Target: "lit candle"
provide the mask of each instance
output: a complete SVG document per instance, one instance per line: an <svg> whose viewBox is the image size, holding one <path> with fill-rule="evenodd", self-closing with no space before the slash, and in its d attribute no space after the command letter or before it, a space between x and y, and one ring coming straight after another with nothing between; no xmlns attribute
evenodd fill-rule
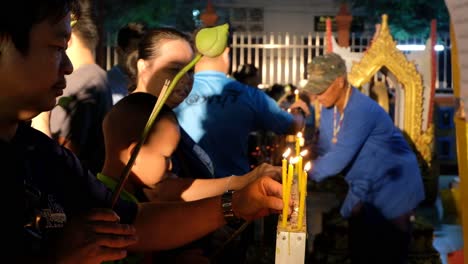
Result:
<svg viewBox="0 0 468 264"><path fill-rule="evenodd" d="M301 132L298 132L296 136L295 147L296 156L299 156L300 155L300 151L301 147L300 148L301 138L303 137Z"/></svg>
<svg viewBox="0 0 468 264"><path fill-rule="evenodd" d="M301 188L302 184L302 177L301 179L302 171L302 167L303 157L301 156L299 156L297 160L297 163L295 167L295 171L297 176L298 183L297 187L298 187L299 194L302 190Z"/></svg>
<svg viewBox="0 0 468 264"><path fill-rule="evenodd" d="M299 140L300 144L299 142L301 148L302 147L305 145L305 140L302 136Z"/></svg>
<svg viewBox="0 0 468 264"><path fill-rule="evenodd" d="M294 169L293 164L294 159L291 157L289 162L287 174L286 191L283 195L283 203L284 201L283 210L282 227L286 227L287 218L289 210L289 203L290 199L291 189L293 174Z"/></svg>
<svg viewBox="0 0 468 264"><path fill-rule="evenodd" d="M301 189L299 203L299 208L298 225L298 229L302 229L303 220L305 211L305 199L307 191L307 171L310 170L311 166L311 162L309 160L304 167L303 180L303 185Z"/></svg>
<svg viewBox="0 0 468 264"><path fill-rule="evenodd" d="M284 186L287 181L286 182L287 178L286 179L287 175L287 158L290 154L291 153L291 149L289 148L283 153L282 158L283 156L282 163L282 176L283 192L284 190Z"/></svg>
<svg viewBox="0 0 468 264"><path fill-rule="evenodd" d="M298 184L299 192L302 192L303 178L302 180L303 168L303 157L307 155L308 151L306 150L304 150L300 152L300 156L298 158L298 162L296 167L296 171L298 179Z"/></svg>
<svg viewBox="0 0 468 264"><path fill-rule="evenodd" d="M312 165L313 164L309 161L305 164L304 168L303 173L304 186L303 187L304 192L307 193L307 186L308 174L307 172L311 169Z"/></svg>
<svg viewBox="0 0 468 264"><path fill-rule="evenodd" d="M287 218L288 210L287 212L288 207L286 205L285 207L286 202L286 198L285 200L286 195L287 177L287 158L290 154L291 153L291 149L289 148L283 153L282 166L282 180L283 200L284 205L283 209L283 216L282 214L283 219L282 222L285 223Z"/></svg>
<svg viewBox="0 0 468 264"><path fill-rule="evenodd" d="M297 88L294 92L295 96L295 101L296 103L299 99L299 91Z"/></svg>

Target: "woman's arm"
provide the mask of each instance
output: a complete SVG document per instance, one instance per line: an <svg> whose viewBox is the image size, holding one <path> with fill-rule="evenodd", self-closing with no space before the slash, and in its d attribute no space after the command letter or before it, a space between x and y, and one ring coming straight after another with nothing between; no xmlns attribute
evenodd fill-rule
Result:
<svg viewBox="0 0 468 264"><path fill-rule="evenodd" d="M279 180L281 169L282 168L265 163L263 163L255 168L255 169L241 176L236 176L234 175L227 177L215 179L199 179L177 178L168 178L157 184L155 189L144 191L150 201L193 201L206 198L220 195L228 190L239 190L258 178L262 176L268 176Z"/></svg>

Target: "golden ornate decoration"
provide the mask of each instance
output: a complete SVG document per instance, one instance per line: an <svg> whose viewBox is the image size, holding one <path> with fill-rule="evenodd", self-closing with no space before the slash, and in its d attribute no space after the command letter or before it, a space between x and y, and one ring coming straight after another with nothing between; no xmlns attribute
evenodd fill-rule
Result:
<svg viewBox="0 0 468 264"><path fill-rule="evenodd" d="M369 83L376 73L384 67L388 69L397 79L401 83L404 90L404 98L397 100L404 100L404 120L402 130L415 145L417 150L423 157L429 166L431 165L433 156L432 152L434 137L433 129L428 129L422 132L423 112L423 85L422 78L413 62L408 61L405 55L396 47L396 43L391 36L387 21L387 15L382 15L382 24L379 33L373 41L360 62L354 63L348 75L348 79L351 84L356 87L362 87L364 84Z"/></svg>
<svg viewBox="0 0 468 264"><path fill-rule="evenodd" d="M380 106L388 113L389 113L389 97L387 89L387 87L384 81L376 81L370 92L371 97L375 96L375 99Z"/></svg>

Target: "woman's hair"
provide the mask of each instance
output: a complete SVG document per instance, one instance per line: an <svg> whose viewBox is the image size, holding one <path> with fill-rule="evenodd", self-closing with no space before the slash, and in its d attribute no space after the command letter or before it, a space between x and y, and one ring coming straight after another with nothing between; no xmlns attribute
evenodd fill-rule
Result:
<svg viewBox="0 0 468 264"><path fill-rule="evenodd" d="M174 28L164 27L159 28L148 29L142 38L139 43L138 50L134 51L128 56L127 63L127 67L131 76L131 77L135 84L138 76L137 62L139 59L148 60L156 58L161 55L161 47L164 41L171 40L183 40L187 41L192 46L192 41L190 36Z"/></svg>

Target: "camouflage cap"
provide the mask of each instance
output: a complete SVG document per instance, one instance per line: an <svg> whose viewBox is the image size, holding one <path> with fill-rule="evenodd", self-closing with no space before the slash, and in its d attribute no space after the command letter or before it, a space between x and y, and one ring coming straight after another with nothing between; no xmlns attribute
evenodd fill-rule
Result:
<svg viewBox="0 0 468 264"><path fill-rule="evenodd" d="M312 62L308 64L307 68L308 76L308 83L302 88L313 94L320 94L324 92L335 80L337 78L346 74L347 73L345 61L336 53L329 53L324 55L315 57L313 58Z"/></svg>

